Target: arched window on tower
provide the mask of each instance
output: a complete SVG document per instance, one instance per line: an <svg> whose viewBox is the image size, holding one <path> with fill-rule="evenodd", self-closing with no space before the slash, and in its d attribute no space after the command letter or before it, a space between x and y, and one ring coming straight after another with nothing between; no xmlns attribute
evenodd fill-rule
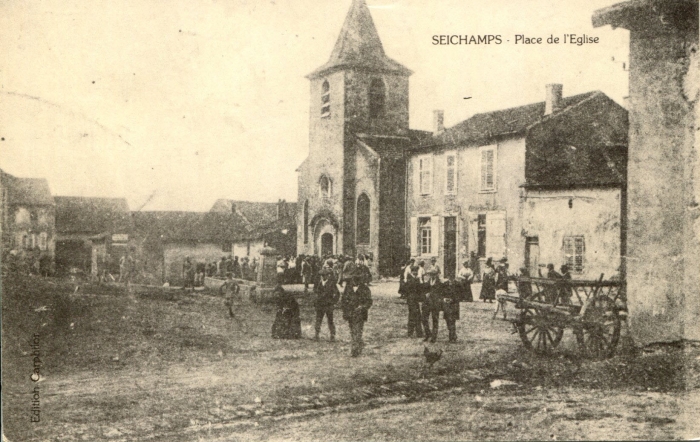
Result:
<svg viewBox="0 0 700 442"><path fill-rule="evenodd" d="M380 78L376 78L371 81L369 93L370 118L378 118L384 115L385 98L385 89L384 82Z"/></svg>
<svg viewBox="0 0 700 442"><path fill-rule="evenodd" d="M363 192L358 198L357 202L356 217L357 215L356 227L357 231L356 236L356 244L370 244L370 198Z"/></svg>
<svg viewBox="0 0 700 442"><path fill-rule="evenodd" d="M321 118L330 118L331 115L330 110L330 86L328 81L325 79L322 85L321 102Z"/></svg>
<svg viewBox="0 0 700 442"><path fill-rule="evenodd" d="M320 196L326 198L327 198L331 197L332 193L332 183L330 179L325 175L322 175L320 179L319 180L319 188Z"/></svg>
<svg viewBox="0 0 700 442"><path fill-rule="evenodd" d="M304 244L308 244L309 234L309 203L307 199L304 203L303 212L303 234Z"/></svg>

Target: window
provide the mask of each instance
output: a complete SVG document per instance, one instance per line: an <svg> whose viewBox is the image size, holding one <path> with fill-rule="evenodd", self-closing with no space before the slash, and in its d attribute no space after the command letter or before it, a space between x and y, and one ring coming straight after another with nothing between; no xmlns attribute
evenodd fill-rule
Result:
<svg viewBox="0 0 700 442"><path fill-rule="evenodd" d="M321 103L321 118L330 118L330 88L329 83L326 79L322 84Z"/></svg>
<svg viewBox="0 0 700 442"><path fill-rule="evenodd" d="M370 198L364 193L358 197L357 204L357 220L356 229L357 227L356 240L357 244L370 244Z"/></svg>
<svg viewBox="0 0 700 442"><path fill-rule="evenodd" d="M456 190L456 155L452 154L446 154L446 167L445 190L446 194L454 194Z"/></svg>
<svg viewBox="0 0 700 442"><path fill-rule="evenodd" d="M369 112L372 119L381 117L384 113L385 97L385 88L384 83L380 78L376 78L372 80L370 85L369 96L369 103L370 107Z"/></svg>
<svg viewBox="0 0 700 442"><path fill-rule="evenodd" d="M432 254L432 239L431 218L420 218L420 250L421 254Z"/></svg>
<svg viewBox="0 0 700 442"><path fill-rule="evenodd" d="M478 248L477 253L478 257L482 258L486 257L486 214L478 214Z"/></svg>
<svg viewBox="0 0 700 442"><path fill-rule="evenodd" d="M304 203L303 222L303 232L304 244L308 244L309 236L309 226L308 228L309 220L309 203L307 199Z"/></svg>
<svg viewBox="0 0 700 442"><path fill-rule="evenodd" d="M585 241L583 236L565 236L563 242L563 248L567 265L572 273L582 273L584 269L585 247Z"/></svg>
<svg viewBox="0 0 700 442"><path fill-rule="evenodd" d="M432 156L426 156L418 159L419 179L419 187L421 195L427 195L432 193Z"/></svg>
<svg viewBox="0 0 700 442"><path fill-rule="evenodd" d="M30 210L30 219L32 223L36 223L38 220L38 214L36 211L32 210L31 212Z"/></svg>
<svg viewBox="0 0 700 442"><path fill-rule="evenodd" d="M496 151L494 146L481 147L481 191L494 191L496 188L495 184L496 180L495 171L496 155Z"/></svg>
<svg viewBox="0 0 700 442"><path fill-rule="evenodd" d="M30 242L29 235L25 234L23 235L22 236L21 242L21 246L23 249L27 249L30 248Z"/></svg>
<svg viewBox="0 0 700 442"><path fill-rule="evenodd" d="M39 236L39 244L38 244L40 249L45 251L46 249L47 251L47 238L48 236L46 232L42 232Z"/></svg>
<svg viewBox="0 0 700 442"><path fill-rule="evenodd" d="M324 175L322 175L319 181L319 188L321 197L330 197L332 193L332 183L328 177Z"/></svg>

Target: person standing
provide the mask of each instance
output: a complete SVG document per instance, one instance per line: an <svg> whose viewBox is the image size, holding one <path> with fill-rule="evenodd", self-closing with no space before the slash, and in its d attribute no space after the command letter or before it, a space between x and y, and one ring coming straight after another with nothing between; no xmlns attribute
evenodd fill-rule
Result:
<svg viewBox="0 0 700 442"><path fill-rule="evenodd" d="M334 308L340 297L340 293L333 275L333 271L329 268L323 267L319 273L319 279L314 285L313 290L315 294L314 306L316 314L315 329L315 340L318 340L324 316L326 317L330 333L330 342L335 341L336 330L333 317Z"/></svg>
<svg viewBox="0 0 700 442"><path fill-rule="evenodd" d="M301 325L299 304L292 294L286 292L279 283L274 290L277 307L276 317L272 327L272 337L278 339L299 339L301 336Z"/></svg>
<svg viewBox="0 0 700 442"><path fill-rule="evenodd" d="M343 279L340 283L345 282L347 287L347 284L351 278L351 275L355 275L356 265L352 258L348 256L344 256L344 262L342 271Z"/></svg>
<svg viewBox="0 0 700 442"><path fill-rule="evenodd" d="M450 343L457 343L456 322L460 317L460 301L462 297L458 284L453 281L447 281L442 288L442 301L443 315L448 331L449 338L448 339Z"/></svg>
<svg viewBox="0 0 700 442"><path fill-rule="evenodd" d="M421 309L421 302L425 300L422 283L418 277L418 266L412 266L404 284L403 289L403 295L406 299L408 310L408 331L407 336L410 338L414 337L423 338L424 336L423 323Z"/></svg>
<svg viewBox="0 0 700 442"><path fill-rule="evenodd" d="M437 263L437 259L436 257L432 257L430 261L430 266L428 270L429 271L433 270L437 272L438 278L442 277L441 267Z"/></svg>
<svg viewBox="0 0 700 442"><path fill-rule="evenodd" d="M423 322L426 331L426 335L424 341L436 342L438 334L439 322L439 315L442 308L443 288L437 270L432 269L427 272L428 278L425 288L428 293L422 310ZM430 327L428 316L432 321L432 330Z"/></svg>
<svg viewBox="0 0 700 442"><path fill-rule="evenodd" d="M469 266L469 261L464 261L462 267L458 273L458 286L461 292L461 300L467 302L473 302L473 294L471 289L471 285L474 278L474 274L472 270Z"/></svg>
<svg viewBox="0 0 700 442"><path fill-rule="evenodd" d="M400 274L399 287L398 291L400 298L404 299L407 297L405 291L405 286L406 282L411 274L415 261L414 259L410 259L401 270ZM417 272L417 267L416 270Z"/></svg>
<svg viewBox="0 0 700 442"><path fill-rule="evenodd" d="M311 266L306 257L300 263L301 267L301 271L302 281L304 285L304 293L308 292L309 285L311 280Z"/></svg>
<svg viewBox="0 0 700 442"><path fill-rule="evenodd" d="M183 290L186 290L189 286L194 292L195 284L195 267L191 260L189 256L186 256L183 265L182 278L183 276Z"/></svg>
<svg viewBox="0 0 700 442"><path fill-rule="evenodd" d="M498 261L499 262L496 269L495 280L495 284L496 290L502 290L508 293L508 263L505 257Z"/></svg>
<svg viewBox="0 0 700 442"><path fill-rule="evenodd" d="M361 355L364 344L363 341L363 334L364 324L368 318L368 311L373 303L370 290L361 280L362 276L354 270L352 273L344 273L347 282L342 296L341 303L343 313L343 317L349 324L352 341L351 357L357 357Z"/></svg>
<svg viewBox="0 0 700 442"><path fill-rule="evenodd" d="M480 294L480 298L484 302L488 301L492 303L495 298L496 287L495 286L496 281L495 278L495 268L493 267L493 263L492 258L488 258L485 265L484 273L482 277L482 285Z"/></svg>
<svg viewBox="0 0 700 442"><path fill-rule="evenodd" d="M426 281L426 276L425 263L423 260L419 260L418 263L418 276L421 282L425 283Z"/></svg>

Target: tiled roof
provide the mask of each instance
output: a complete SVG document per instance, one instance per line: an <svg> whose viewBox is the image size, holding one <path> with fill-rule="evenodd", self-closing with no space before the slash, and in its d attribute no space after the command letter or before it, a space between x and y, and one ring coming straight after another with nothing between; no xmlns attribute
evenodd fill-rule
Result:
<svg viewBox="0 0 700 442"><path fill-rule="evenodd" d="M526 129L544 119L545 101L507 109L476 114L468 119L446 130L440 134L424 140L417 145L419 149L429 146L436 146L446 144L466 144L481 145L486 144L495 137L503 135L523 133ZM552 116L582 102L602 92L594 91L563 98L560 107Z"/></svg>
<svg viewBox="0 0 700 442"><path fill-rule="evenodd" d="M642 29L656 27L670 28L677 27L683 27L694 28L697 33L698 21L698 0L632 0L620 3L595 11L592 17L592 23L594 27L609 25L631 29Z"/></svg>
<svg viewBox="0 0 700 442"><path fill-rule="evenodd" d="M152 239L159 238L166 242L191 241L205 243L223 243L234 240L245 233L245 222L241 217L233 213L202 212L164 211L152 211L150 212L133 212L132 216L135 230L142 236Z"/></svg>
<svg viewBox="0 0 700 442"><path fill-rule="evenodd" d="M7 188L8 192L8 204L37 205L53 205L54 203L47 180L42 178L19 178L4 172L0 171L2 175L3 183Z"/></svg>
<svg viewBox="0 0 700 442"><path fill-rule="evenodd" d="M337 69L355 68L376 71L397 73L410 76L411 71L391 58L387 57L368 8L364 0L353 0L352 4L328 62L306 77L311 78L319 77Z"/></svg>
<svg viewBox="0 0 700 442"><path fill-rule="evenodd" d="M278 205L281 203L255 202L231 200L227 199L218 199L210 210L211 212L226 213L233 213L234 209L237 214L240 215L251 228L257 228L269 225L278 220ZM288 217L296 215L296 203L290 202L284 202ZM283 218L286 214L281 214Z"/></svg>
<svg viewBox="0 0 700 442"><path fill-rule="evenodd" d="M60 233L87 233L91 234L110 233L128 233L132 227L129 209L126 199L119 198L83 197L56 196L56 230Z"/></svg>

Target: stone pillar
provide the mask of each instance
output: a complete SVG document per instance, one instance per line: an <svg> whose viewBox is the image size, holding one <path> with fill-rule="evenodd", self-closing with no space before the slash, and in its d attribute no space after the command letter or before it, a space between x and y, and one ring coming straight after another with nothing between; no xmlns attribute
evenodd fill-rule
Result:
<svg viewBox="0 0 700 442"><path fill-rule="evenodd" d="M700 170L695 135L697 121L698 75L698 0L682 2L627 2L597 11L593 18L594 26L611 25L630 29L630 73L628 191L628 224L626 274L630 332L637 345L700 338L700 223L699 218L700 186L696 172Z"/></svg>
<svg viewBox="0 0 700 442"><path fill-rule="evenodd" d="M260 261L257 272L256 281L260 286L269 286L277 284L277 278L276 265L278 253L276 249L269 247L264 247L260 253Z"/></svg>

